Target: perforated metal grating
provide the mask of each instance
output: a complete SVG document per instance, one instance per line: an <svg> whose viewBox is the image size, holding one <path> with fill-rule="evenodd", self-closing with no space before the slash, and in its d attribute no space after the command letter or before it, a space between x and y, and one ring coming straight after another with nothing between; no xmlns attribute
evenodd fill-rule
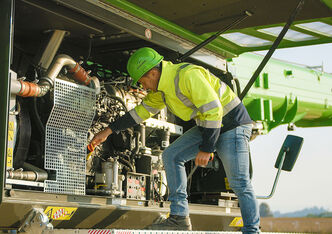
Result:
<svg viewBox="0 0 332 234"><path fill-rule="evenodd" d="M46 126L45 149L45 169L56 170L56 180L46 180L44 190L46 192L81 195L85 195L85 176L86 158L87 136L88 130L91 125L94 115L94 109L96 97L94 90L85 86L65 81L56 78L54 88L54 105Z"/></svg>

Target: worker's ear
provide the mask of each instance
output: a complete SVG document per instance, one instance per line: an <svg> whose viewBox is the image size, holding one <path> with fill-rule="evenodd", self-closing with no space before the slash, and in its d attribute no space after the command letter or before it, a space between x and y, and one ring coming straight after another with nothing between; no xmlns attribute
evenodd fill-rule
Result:
<svg viewBox="0 0 332 234"><path fill-rule="evenodd" d="M152 69L148 72L151 72L152 77L154 78L158 78L159 80L160 73L159 69L155 68Z"/></svg>

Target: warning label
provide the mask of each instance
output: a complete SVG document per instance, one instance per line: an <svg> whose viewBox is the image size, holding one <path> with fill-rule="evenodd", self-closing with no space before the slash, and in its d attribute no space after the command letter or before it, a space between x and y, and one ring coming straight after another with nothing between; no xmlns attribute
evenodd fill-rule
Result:
<svg viewBox="0 0 332 234"><path fill-rule="evenodd" d="M78 208L70 207L56 207L50 206L46 208L44 212L48 217L49 219L58 220L70 220L72 216L73 216L77 209Z"/></svg>

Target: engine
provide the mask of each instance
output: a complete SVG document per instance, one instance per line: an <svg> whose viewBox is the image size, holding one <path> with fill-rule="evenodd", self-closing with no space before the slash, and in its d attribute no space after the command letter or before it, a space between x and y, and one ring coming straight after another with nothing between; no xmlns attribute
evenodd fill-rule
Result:
<svg viewBox="0 0 332 234"><path fill-rule="evenodd" d="M21 58L11 72L11 92L6 183L9 187L63 194L104 196L116 198L163 202L167 200L168 194L167 182L162 160L163 150L186 130L192 126L192 122L182 122L165 109L143 123L110 136L104 143L98 146L91 152L86 148L94 135L140 103L147 93L142 88L131 85L131 79L126 72L125 64L133 50L121 50L112 56L112 66L106 66L98 61L100 57L84 58L77 61L72 57L80 58L77 54L59 53L59 47L66 33L56 29L52 34L48 43L39 57L38 62L23 66L27 61ZM221 161L217 158L206 168L199 168L188 182L188 193L190 202L217 204L221 192L230 191ZM192 161L185 165L188 173L194 166ZM15 52L22 57L27 56L22 52ZM226 180L214 180L221 177ZM20 57L16 54L15 61ZM208 193L215 195L209 197Z"/></svg>
<svg viewBox="0 0 332 234"><path fill-rule="evenodd" d="M183 131L181 126L167 122L167 109L163 110L153 118L144 122L144 123L116 134L112 134L106 142L96 147L92 154L87 159L87 194L108 195L118 197L124 197L128 199L148 200L151 199L161 201L165 199L167 195L167 185L166 178L161 159L162 150L166 148L169 144L171 135L175 137L181 135ZM95 134L103 129L126 112L139 104L146 94L144 90L129 85L131 81L128 76L118 76L113 79L100 82L101 86L100 92L97 96L96 101L96 113L90 129L88 139L91 140Z"/></svg>

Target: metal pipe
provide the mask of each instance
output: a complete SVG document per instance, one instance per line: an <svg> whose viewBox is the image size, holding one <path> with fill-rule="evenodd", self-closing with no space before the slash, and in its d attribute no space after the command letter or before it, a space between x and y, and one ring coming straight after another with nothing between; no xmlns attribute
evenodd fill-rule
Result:
<svg viewBox="0 0 332 234"><path fill-rule="evenodd" d="M13 79L11 79L11 86L10 91L11 89L11 94L18 94L21 90L22 86L19 80Z"/></svg>
<svg viewBox="0 0 332 234"><path fill-rule="evenodd" d="M67 55L61 54L56 57L55 61L52 65L47 74L47 77L53 81L53 83L55 79L58 75L63 67L66 66L70 68L71 69L75 67L76 63L71 57Z"/></svg>
<svg viewBox="0 0 332 234"><path fill-rule="evenodd" d="M47 180L48 176L48 173L44 170L29 163L24 162L23 167L24 169L28 171L32 171L35 172L37 177L35 181L43 181Z"/></svg>
<svg viewBox="0 0 332 234"><path fill-rule="evenodd" d="M269 195L267 196L256 196L257 199L270 199L274 194L276 187L276 186L278 182L281 171L285 158L286 154L288 150L289 149L285 149L281 159L278 167L278 171L276 175L272 189Z"/></svg>
<svg viewBox="0 0 332 234"><path fill-rule="evenodd" d="M11 94L13 94L24 97L40 97L45 95L49 90L52 86L49 82L47 82L43 81L37 84L36 83L28 82L20 80L12 80L11 83Z"/></svg>
<svg viewBox="0 0 332 234"><path fill-rule="evenodd" d="M144 148L146 144L146 128L144 124L140 124L142 125L139 125L139 129L141 137L140 138L141 143L141 147Z"/></svg>
<svg viewBox="0 0 332 234"><path fill-rule="evenodd" d="M60 54L62 55L57 56L55 61L52 67L49 71L47 75L47 77L53 81L55 80L55 79L58 75L60 71L64 66L68 68L69 68L68 72L73 74L73 76L75 80L83 84L88 86L90 83L92 79L84 69L68 55Z"/></svg>
<svg viewBox="0 0 332 234"><path fill-rule="evenodd" d="M120 174L119 176L118 174L118 191L120 192L119 196L120 194L120 198L123 194L123 190L122 192L123 184L124 179L125 181L125 176Z"/></svg>
<svg viewBox="0 0 332 234"><path fill-rule="evenodd" d="M55 56L57 51L61 44L67 32L62 30L55 30L52 35L47 45L44 50L38 63L38 65L46 71L49 67Z"/></svg>
<svg viewBox="0 0 332 234"><path fill-rule="evenodd" d="M36 181L37 177L36 173L32 171L14 170L16 171L7 171L7 179L14 179L21 180L32 181Z"/></svg>
<svg viewBox="0 0 332 234"><path fill-rule="evenodd" d="M88 86L92 82L94 89L98 90L99 85L99 81L96 79L92 79L84 69L68 55L62 55L64 54L58 56L52 66L48 72L47 77L43 77L38 84L24 81L20 80L11 80L11 93L14 94L25 97L40 97L45 95L50 89L53 86L55 79L58 75L63 67L67 67L69 69L68 72L73 74L74 79L79 82L83 84Z"/></svg>
<svg viewBox="0 0 332 234"><path fill-rule="evenodd" d="M114 186L113 189L117 190L118 188L118 181L119 183L118 179L119 180L118 176L119 164L117 160L115 159L113 163L113 182Z"/></svg>
<svg viewBox="0 0 332 234"><path fill-rule="evenodd" d="M46 180L48 177L48 176L47 172L35 166L28 163L24 163L23 167L26 169L27 169L27 171L23 171L23 169L13 170L7 170L6 173L6 178L11 179L23 180L30 181L37 181L41 182Z"/></svg>

